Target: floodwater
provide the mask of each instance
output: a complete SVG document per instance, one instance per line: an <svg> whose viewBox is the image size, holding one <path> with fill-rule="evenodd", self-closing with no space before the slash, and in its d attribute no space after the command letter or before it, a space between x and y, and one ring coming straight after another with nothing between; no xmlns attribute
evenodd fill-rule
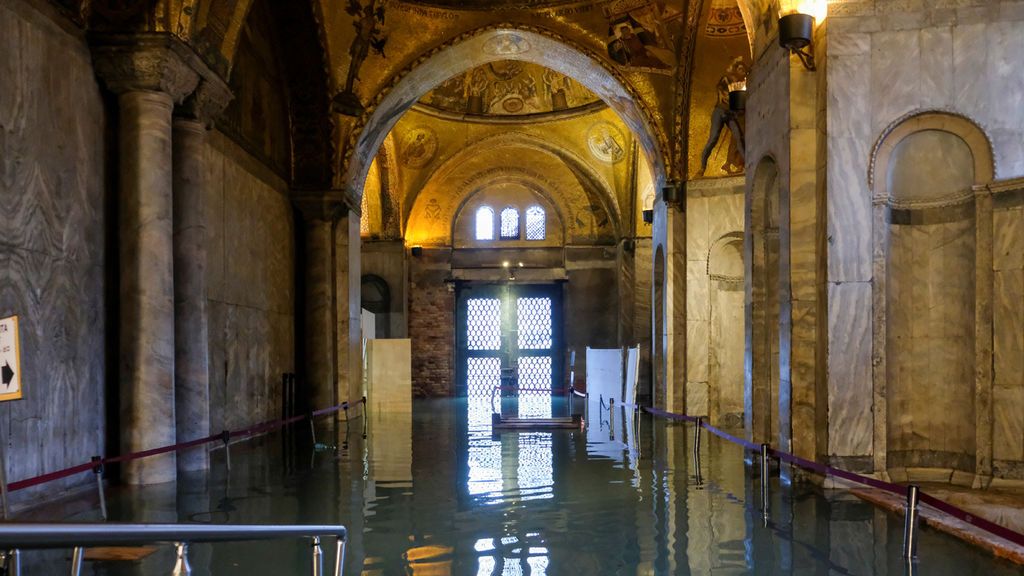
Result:
<svg viewBox="0 0 1024 576"><path fill-rule="evenodd" d="M226 470L223 451L214 452L210 475L183 479L177 485L113 491L110 500L112 521L244 523L343 523L350 529L345 574L465 574L469 575L584 574L707 574L920 575L1019 574L1021 569L937 531L920 528L919 562L909 568L901 558L902 520L840 491L826 492L801 484L790 486L772 478L767 516L763 513L756 467L745 464L740 448L703 433L698 476L693 461L693 428L615 409L611 412L591 406L587 430L491 434L488 400L416 400L411 414L370 413L365 429L359 418L347 424L317 423L320 450L313 450L308 425L231 446L231 473ZM283 541L192 546L190 560L194 575L272 575L311 574L309 541ZM141 561L87 562L84 575L168 575L173 565L172 551L164 546ZM26 574L63 574L67 553L26 556ZM325 546L326 573L332 573L333 545ZM75 520L95 520L93 511L76 514Z"/></svg>

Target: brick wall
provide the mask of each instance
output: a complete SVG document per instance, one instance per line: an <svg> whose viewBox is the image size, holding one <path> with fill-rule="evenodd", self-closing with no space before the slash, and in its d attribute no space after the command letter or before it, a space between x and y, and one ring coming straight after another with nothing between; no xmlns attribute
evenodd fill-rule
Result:
<svg viewBox="0 0 1024 576"><path fill-rule="evenodd" d="M455 318L455 293L449 291L444 279L450 275L449 262L431 262L432 258L426 253L419 259L412 259L410 266L409 317L409 335L412 341L412 385L414 397L443 397L452 395L452 381L454 374Z"/></svg>

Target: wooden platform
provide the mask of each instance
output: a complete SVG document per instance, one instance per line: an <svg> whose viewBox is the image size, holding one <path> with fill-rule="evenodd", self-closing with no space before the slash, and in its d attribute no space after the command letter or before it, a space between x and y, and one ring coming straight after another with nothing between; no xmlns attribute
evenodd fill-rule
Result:
<svg viewBox="0 0 1024 576"><path fill-rule="evenodd" d="M495 431L528 430L532 431L543 430L553 430L582 429L583 425L583 420L581 415L577 415L570 417L536 418L503 418L499 413L492 413L492 429Z"/></svg>

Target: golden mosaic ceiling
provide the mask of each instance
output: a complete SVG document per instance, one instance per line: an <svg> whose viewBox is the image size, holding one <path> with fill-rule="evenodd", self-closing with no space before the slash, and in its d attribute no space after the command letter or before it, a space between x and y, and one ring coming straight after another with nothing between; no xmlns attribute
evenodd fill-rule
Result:
<svg viewBox="0 0 1024 576"><path fill-rule="evenodd" d="M589 90L571 78L543 66L528 62L503 60L476 67L453 77L424 96L419 102L424 107L449 113L501 117L570 112L576 110L601 106L599 98Z"/></svg>
<svg viewBox="0 0 1024 576"><path fill-rule="evenodd" d="M402 3L442 8L465 10L527 9L548 8L572 4L589 4L593 2L581 2L577 0L404 0Z"/></svg>

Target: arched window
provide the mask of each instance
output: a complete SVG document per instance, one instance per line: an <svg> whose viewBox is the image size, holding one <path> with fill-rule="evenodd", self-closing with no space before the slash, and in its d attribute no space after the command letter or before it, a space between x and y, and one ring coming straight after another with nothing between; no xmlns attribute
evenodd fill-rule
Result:
<svg viewBox="0 0 1024 576"><path fill-rule="evenodd" d="M518 240L520 235L520 218L518 209L514 207L510 206L504 209L501 213L501 219L500 238L504 240Z"/></svg>
<svg viewBox="0 0 1024 576"><path fill-rule="evenodd" d="M526 240L544 240L546 235L545 224L545 210L539 206L534 205L526 209Z"/></svg>
<svg viewBox="0 0 1024 576"><path fill-rule="evenodd" d="M488 206L481 206L476 213L476 229L475 238L478 240L494 240L494 210Z"/></svg>

